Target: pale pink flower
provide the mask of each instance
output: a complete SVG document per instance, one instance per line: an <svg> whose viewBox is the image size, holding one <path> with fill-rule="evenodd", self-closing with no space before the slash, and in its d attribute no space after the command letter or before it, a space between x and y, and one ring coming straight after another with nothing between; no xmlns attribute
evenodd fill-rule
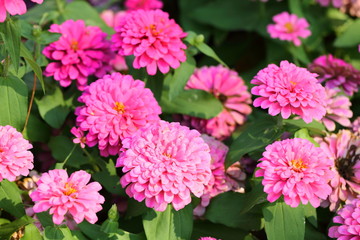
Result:
<svg viewBox="0 0 360 240"><path fill-rule="evenodd" d="M204 193L205 187L209 182L211 177L211 172L210 165L211 159L209 147L200 136L198 131L190 129L175 122L169 123L164 121L160 121L156 124L150 124L136 132L129 138L123 140L123 146L126 151L120 154L116 166L123 167L122 171L126 174L119 179L122 187L126 188L126 194L140 202L144 200L147 207L153 208L157 211L164 211L168 204L172 204L175 210L179 210L183 208L191 202L191 192L197 197L201 197Z"/></svg>
<svg viewBox="0 0 360 240"><path fill-rule="evenodd" d="M283 119L288 119L292 113L299 115L306 123L310 123L313 119L320 120L326 113L326 101L325 103L326 95L325 88L321 86L316 78L316 74L311 73L304 68L299 67L287 61L281 61L279 68L276 64L271 64L267 67L259 71L251 82L252 84L259 85L252 88L251 93L260 97L256 98L253 103L255 107L260 107L264 109L269 109L268 111L270 115L274 116L280 113Z"/></svg>
<svg viewBox="0 0 360 240"><path fill-rule="evenodd" d="M111 49L111 43L106 38L107 34L103 32L98 26L85 26L85 22L82 20L68 20L60 25L56 24L52 24L49 31L62 34L59 40L52 43L48 46L44 48L43 53L46 57L55 61L50 63L49 63L44 72L44 76L53 76L55 80L59 81L62 87L68 87L75 80L78 88L81 92L87 84L87 77L93 74L98 77L102 77L107 71L111 70L111 66L108 64L114 55Z"/></svg>
<svg viewBox="0 0 360 240"><path fill-rule="evenodd" d="M86 142L86 137L84 136L84 132L78 128L74 127L73 127L70 132L77 138L73 139L73 143L78 144L80 144L81 148L85 148Z"/></svg>
<svg viewBox="0 0 360 240"><path fill-rule="evenodd" d="M24 139L21 133L17 131L14 127L8 125L4 126L0 126L0 182L4 179L11 181L15 181L17 177L21 175L26 176L29 174L29 170L33 168L33 154L29 151L32 147L28 140Z"/></svg>
<svg viewBox="0 0 360 240"><path fill-rule="evenodd" d="M106 200L99 193L102 187L98 182L87 183L90 181L91 175L82 170L72 173L69 178L66 171L62 169L54 169L56 170L51 170L47 173L43 173L40 179L37 183L38 187L35 191L30 194L31 199L35 202L33 209L35 213L46 211L50 209L49 213L53 215L53 222L56 224L60 224L63 222L65 214L69 213L72 216L76 223L81 223L84 219L93 224L98 220L96 213L102 209L101 205Z"/></svg>
<svg viewBox="0 0 360 240"><path fill-rule="evenodd" d="M360 135L360 117L357 117L352 124L352 130L355 134Z"/></svg>
<svg viewBox="0 0 360 240"><path fill-rule="evenodd" d="M136 10L141 9L145 10L160 9L163 7L163 2L160 0L125 0L124 6L125 4L126 9L131 10Z"/></svg>
<svg viewBox="0 0 360 240"><path fill-rule="evenodd" d="M139 80L135 80L129 75L123 75L119 73L114 73L110 75L106 75L102 78L90 84L85 90L79 98L78 101L85 104L75 109L76 121L78 128L86 134L86 144L91 147L97 144L102 156L117 155L122 145L122 139L129 137L140 128L144 126L148 123L153 123L159 120L159 114L161 114L161 109L150 89L145 88L144 82Z"/></svg>
<svg viewBox="0 0 360 240"><path fill-rule="evenodd" d="M104 10L100 15L100 16L109 27L114 28L118 27L120 24L121 19L126 15L126 11L121 11L115 12L111 10Z"/></svg>
<svg viewBox="0 0 360 240"><path fill-rule="evenodd" d="M230 171L232 177L228 176L224 166L225 162L226 155L228 151L228 147L221 142L207 135L202 134L203 141L208 144L210 148L211 162L211 169L212 173L211 178L209 182L205 187L204 193L201 197L200 204L194 209L194 213L196 216L200 216L204 215L206 208L209 204L211 199L221 193L226 192L232 190L237 190L240 188L240 184L237 180L240 175L243 177L240 181L244 181L246 176L241 170L240 168L234 166Z"/></svg>
<svg viewBox="0 0 360 240"><path fill-rule="evenodd" d="M306 204L309 202L315 208L320 206L320 201L326 199L331 192L331 188L327 182L335 175L330 169L331 163L322 149L314 146L311 142L305 139L295 138L275 142L267 146L262 158L258 160L262 162L257 165L260 169L256 171L255 176L258 177L263 176L262 184L264 185L264 191L268 194L267 198L269 202L273 202L283 195L285 203L293 207L297 207L299 203Z"/></svg>
<svg viewBox="0 0 360 240"><path fill-rule="evenodd" d="M294 14L290 14L287 12L283 12L272 17L275 24L269 24L267 27L267 32L270 34L271 38L277 38L281 40L292 41L296 47L301 45L301 41L298 37L305 38L310 37L311 32L308 28L309 24L305 18L299 18Z"/></svg>
<svg viewBox="0 0 360 240"><path fill-rule="evenodd" d="M344 207L337 212L337 216L333 217L333 222L341 225L329 227L329 234L328 232L329 237L338 239L339 240L360 240L360 220L359 222L360 214L360 199L354 199L351 203L344 205Z"/></svg>
<svg viewBox="0 0 360 240"><path fill-rule="evenodd" d="M199 239L197 240L220 240L222 239L218 239L211 237L202 237Z"/></svg>
<svg viewBox="0 0 360 240"><path fill-rule="evenodd" d="M334 6L332 7L339 8L342 6L342 1L344 0L315 0L322 6L328 6L332 4Z"/></svg>
<svg viewBox="0 0 360 240"><path fill-rule="evenodd" d="M360 193L360 137L353 134L348 130L341 130L336 134L332 134L323 138L314 138L320 144L320 148L324 150L331 164L331 168L334 173L334 177L331 179L330 184L332 191L325 204L329 203L331 212L337 210L342 202L348 202L357 197Z"/></svg>
<svg viewBox="0 0 360 240"><path fill-rule="evenodd" d="M160 10L148 10L146 11L141 9L127 13L121 20L120 26L115 29L116 31L112 38L113 48L123 56L134 55L135 57L133 64L134 69L139 69L145 66L149 75L155 75L158 69L164 74L170 71L170 67L175 69L180 66L180 62L184 62L186 58L185 52L186 46L181 39L187 35L173 19L169 19L169 14Z"/></svg>
<svg viewBox="0 0 360 240"><path fill-rule="evenodd" d="M352 95L357 92L360 86L360 71L356 69L350 64L341 59L336 58L330 54L328 55L324 55L317 58L308 66L309 71L318 74L318 78L320 82L324 82L328 88L332 88L341 87L347 95Z"/></svg>
<svg viewBox="0 0 360 240"><path fill-rule="evenodd" d="M22 15L26 13L27 9L24 0L0 0L0 22L4 22L8 13L11 15ZM33 2L40 4L44 1L42 0L30 0Z"/></svg>
<svg viewBox="0 0 360 240"><path fill-rule="evenodd" d="M190 78L186 86L187 89L200 89L209 92L217 98L223 105L223 110L216 116L208 120L189 116L184 116L184 120L183 123L192 127L203 133L208 134L220 140L222 140L230 136L234 131L237 126L244 124L246 118L252 111L250 104L251 104L251 95L248 91L243 79L234 71L220 65L219 66L203 67L196 70Z"/></svg>
<svg viewBox="0 0 360 240"><path fill-rule="evenodd" d="M339 94L340 90L338 89L332 89L325 87L326 91L326 115L323 117L321 121L329 131L334 131L336 127L335 122L336 122L342 125L342 126L349 127L351 126L351 121L349 120L353 115L353 114L350 108L351 106L351 102L348 97Z"/></svg>

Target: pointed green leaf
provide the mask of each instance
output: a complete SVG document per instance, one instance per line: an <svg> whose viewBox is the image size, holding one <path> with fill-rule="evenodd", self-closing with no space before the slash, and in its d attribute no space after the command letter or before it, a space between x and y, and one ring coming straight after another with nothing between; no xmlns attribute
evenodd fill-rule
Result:
<svg viewBox="0 0 360 240"><path fill-rule="evenodd" d="M12 233L13 233L26 226L34 221L31 217L25 215L25 216L22 217L8 224L1 225L0 230L0 239L8 239Z"/></svg>
<svg viewBox="0 0 360 240"><path fill-rule="evenodd" d="M18 21L11 18L8 18L4 23L0 23L0 33L4 42L6 49L9 54L15 70L17 72L19 68L20 54L20 44L21 34L20 25Z"/></svg>
<svg viewBox="0 0 360 240"><path fill-rule="evenodd" d="M23 240L41 240L43 239L40 233L38 228L33 224L28 224L27 226L26 224L24 231L24 236L20 239Z"/></svg>
<svg viewBox="0 0 360 240"><path fill-rule="evenodd" d="M351 22L348 26L336 39L334 43L334 46L339 47L348 47L357 46L360 42L360 30L359 32L360 26L360 19L358 19L356 20Z"/></svg>
<svg viewBox="0 0 360 240"><path fill-rule="evenodd" d="M212 58L217 61L221 64L226 67L228 67L218 56L213 49L206 44L206 43L203 42L196 45L196 46L200 52L201 51L204 54Z"/></svg>
<svg viewBox="0 0 360 240"><path fill-rule="evenodd" d="M0 209L4 209L4 210L18 218L19 218L25 215L24 207L22 201L21 197L20 192L17 186L14 182L8 182L10 181L3 179L0 183Z"/></svg>

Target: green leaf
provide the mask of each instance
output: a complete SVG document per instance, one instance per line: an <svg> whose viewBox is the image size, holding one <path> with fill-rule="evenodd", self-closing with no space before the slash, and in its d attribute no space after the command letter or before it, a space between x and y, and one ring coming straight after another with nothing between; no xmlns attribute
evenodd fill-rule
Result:
<svg viewBox="0 0 360 240"><path fill-rule="evenodd" d="M162 98L160 104L162 108L163 112L170 113L175 113L184 114L196 117L207 119L214 117L222 111L223 107L219 100L209 93L201 90L194 89L190 89L182 92L176 97L171 101L167 98L168 94L166 92L162 94Z"/></svg>
<svg viewBox="0 0 360 240"><path fill-rule="evenodd" d="M278 123L276 118L268 117L264 117L261 119L257 119L254 123L248 124L242 133L234 141L231 145L228 153L226 159L225 163L226 167L230 166L237 161L238 161L246 154L265 147L281 136L282 132L282 127Z"/></svg>
<svg viewBox="0 0 360 240"><path fill-rule="evenodd" d="M14 76L10 76L6 77L0 77L0 113L1 111L0 118L0 125L4 126L6 125L10 125L14 127L19 131L23 131L22 130L24 126L27 113L27 96L28 92L26 84L18 78Z"/></svg>
<svg viewBox="0 0 360 240"><path fill-rule="evenodd" d="M203 42L196 45L196 46L200 52L201 51L204 54L212 58L217 61L221 64L226 67L228 67L218 56L213 49L206 44L206 43Z"/></svg>
<svg viewBox="0 0 360 240"><path fill-rule="evenodd" d="M305 235L305 218L304 209L302 205L298 206L297 208L293 208L288 205L282 201L278 201L270 204L263 208L263 212L265 221L265 229L268 240L303 240Z"/></svg>
<svg viewBox="0 0 360 240"><path fill-rule="evenodd" d="M86 236L92 240L100 240L109 239L109 235L105 233L100 230L101 227L99 225L95 224L90 224L90 223L86 221L84 221L77 225L80 229Z"/></svg>
<svg viewBox="0 0 360 240"><path fill-rule="evenodd" d="M40 100L35 99L36 102L39 109L39 112L41 116L45 121L47 123L52 127L55 128L60 128L63 124L67 116L70 112L70 109L65 100L62 92L59 87L56 87L54 92L46 95Z"/></svg>
<svg viewBox="0 0 360 240"><path fill-rule="evenodd" d="M33 114L30 114L29 120L27 125L23 132L25 138L30 140L32 142L40 142L47 143L49 140L51 132L51 128L43 121L39 118ZM38 130L41 129L41 131Z"/></svg>
<svg viewBox="0 0 360 240"><path fill-rule="evenodd" d="M244 240L248 232L237 228L232 228L219 224L215 224L208 221L204 221L196 220L194 222L194 228L193 233L191 239L200 239L200 238L205 236L209 236L213 237L217 239L230 240Z"/></svg>
<svg viewBox="0 0 360 240"><path fill-rule="evenodd" d="M56 3L56 1L44 1L42 4L36 5L28 10L26 14L20 16L21 19L25 19L27 22L32 23L38 23L40 19L47 18L48 22L58 17L58 13ZM48 16L52 16L52 18L46 17ZM56 12L56 15L53 14Z"/></svg>
<svg viewBox="0 0 360 240"><path fill-rule="evenodd" d="M302 10L302 4L301 0L289 0L288 3L291 14L292 13L298 16L299 17L304 17L304 14Z"/></svg>
<svg viewBox="0 0 360 240"><path fill-rule="evenodd" d="M175 68L174 74L167 85L170 87L169 92L169 100L171 101L183 91L184 91L184 88L190 77L193 73L195 69L196 65L195 59L190 55L187 52L187 58L185 62L181 63L180 67L176 69Z"/></svg>
<svg viewBox="0 0 360 240"><path fill-rule="evenodd" d="M145 232L147 239L156 239L179 240L189 240L191 236L192 232L193 224L193 211L191 203L184 208L176 212L169 203L167 209L163 212L158 212L151 209L143 216L143 224Z"/></svg>
<svg viewBox="0 0 360 240"><path fill-rule="evenodd" d="M16 217L19 218L25 215L24 207L22 201L21 197L20 192L17 186L14 182L9 182L9 181L5 179L0 182L0 209L4 209L6 211Z"/></svg>
<svg viewBox="0 0 360 240"><path fill-rule="evenodd" d="M68 227L64 226L61 227L47 226L44 231L43 237L44 235L44 240L76 240L79 238L75 238L72 234Z"/></svg>
<svg viewBox="0 0 360 240"><path fill-rule="evenodd" d="M307 128L303 128L301 129L296 132L295 132L294 136L295 138L299 138L308 140L312 143L317 147L321 146L318 144L320 143L318 143L310 136Z"/></svg>
<svg viewBox="0 0 360 240"><path fill-rule="evenodd" d="M289 52L293 55L294 58L299 60L301 62L306 65L310 63L311 62L306 53L303 46L297 46L290 44L288 48Z"/></svg>
<svg viewBox="0 0 360 240"><path fill-rule="evenodd" d="M43 90L43 91L45 95L45 88L44 81L41 68L36 62L30 51L29 51L23 43L21 43L20 50L20 54L30 66L39 80Z"/></svg>
<svg viewBox="0 0 360 240"><path fill-rule="evenodd" d="M104 222L101 226L100 230L106 233L113 233L117 231L119 227L118 218L119 220L119 215L118 210L116 204L113 204L109 211L108 212L108 219L104 221Z"/></svg>
<svg viewBox="0 0 360 240"><path fill-rule="evenodd" d="M312 132L310 133L324 135L325 129L324 125L314 120L310 123L305 123L303 119L295 119L297 120L291 119L284 119L283 122L287 125L297 126L297 129L306 128Z"/></svg>
<svg viewBox="0 0 360 240"><path fill-rule="evenodd" d="M306 221L305 232L305 236L304 240L315 240L313 239L320 240L326 240L328 239L327 236L320 232L311 224L307 222Z"/></svg>
<svg viewBox="0 0 360 240"><path fill-rule="evenodd" d="M129 198L128 201L126 213L126 218L130 218L142 215L143 214L148 211L148 209L145 204L144 202L139 202L133 199L134 198Z"/></svg>
<svg viewBox="0 0 360 240"><path fill-rule="evenodd" d="M360 19L358 19L349 24L349 25L336 39L334 43L334 46L337 47L350 47L357 46L360 42L360 30L359 32L360 26Z"/></svg>
<svg viewBox="0 0 360 240"><path fill-rule="evenodd" d="M0 239L8 239L11 234L15 232L34 221L31 217L25 215L25 216L22 217L8 224L1 225L0 230Z"/></svg>
<svg viewBox="0 0 360 240"><path fill-rule="evenodd" d="M43 239L38 228L33 224L28 224L27 226L26 224L24 231L24 236L20 239L23 240L41 240Z"/></svg>
<svg viewBox="0 0 360 240"><path fill-rule="evenodd" d="M54 226L53 219L52 221L52 216L47 212L49 211L46 211L42 212L36 213L36 215L40 222L43 227Z"/></svg>
<svg viewBox="0 0 360 240"><path fill-rule="evenodd" d="M306 218L308 222L312 224L314 227L318 227L317 219L317 215L316 208L314 208L309 202L308 204L303 206L304 208L304 213Z"/></svg>
<svg viewBox="0 0 360 240"><path fill-rule="evenodd" d="M4 23L0 23L0 33L4 42L6 48L8 53L9 53L11 59L15 70L17 72L19 68L20 52L21 29L18 21L11 18L8 18Z"/></svg>
<svg viewBox="0 0 360 240"><path fill-rule="evenodd" d="M101 165L101 171L93 173L92 177L102 185L105 189L111 193L116 194L120 194L124 193L124 189L121 187L120 182L120 178L117 174L116 172L116 168L114 162L110 159L108 163L104 162L105 163Z"/></svg>
<svg viewBox="0 0 360 240"><path fill-rule="evenodd" d="M99 13L91 5L84 1L74 1L68 4L67 4L64 10L64 15L67 20L71 19L76 20L80 20L80 19L85 21L87 25L95 26L99 26L103 31L110 35L114 33L114 30L105 24L105 23L100 17Z"/></svg>

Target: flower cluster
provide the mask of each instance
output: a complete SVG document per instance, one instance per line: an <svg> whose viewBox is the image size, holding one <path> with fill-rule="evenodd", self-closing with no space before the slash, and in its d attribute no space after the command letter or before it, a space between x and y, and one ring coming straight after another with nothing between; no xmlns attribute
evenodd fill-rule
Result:
<svg viewBox="0 0 360 240"><path fill-rule="evenodd" d="M323 150L314 146L310 141L304 139L296 138L279 141L267 146L262 158L258 161L262 161L257 166L261 168L255 172L255 177L264 176L262 183L264 186L264 190L268 195L267 200L274 203L280 196L284 196L285 203L293 207L297 207L299 203L306 204L309 202L313 207L319 207L322 200L326 200L331 192L331 188L328 184L329 181L335 174L330 170L331 164Z"/></svg>
<svg viewBox="0 0 360 240"><path fill-rule="evenodd" d="M190 78L186 86L187 89L200 89L209 92L222 102L224 109L216 116L208 120L189 116L184 116L183 123L194 128L203 133L208 134L220 140L222 140L230 136L234 131L236 126L244 124L246 118L252 111L250 106L251 102L251 96L242 78L234 71L219 65L220 66L203 67L196 70Z"/></svg>
<svg viewBox="0 0 360 240"><path fill-rule="evenodd" d="M51 25L49 32L62 34L59 40L52 43L48 46L44 48L43 53L46 57L55 61L48 64L44 72L44 76L53 76L55 80L59 81L62 87L68 87L75 80L79 90L83 91L86 85L87 85L88 77L93 74L98 77L102 77L107 71L111 70L109 63L113 56L111 49L111 43L106 38L107 34L101 31L100 27L92 26L85 26L85 22L82 20L68 20L60 25L56 24Z"/></svg>
<svg viewBox="0 0 360 240"><path fill-rule="evenodd" d="M60 224L63 222L65 214L69 213L72 216L76 223L80 223L85 219L89 222L94 224L97 220L96 212L100 211L102 209L101 205L106 200L98 192L103 187L97 182L87 183L90 181L91 175L82 170L75 172L69 177L65 170L55 169L43 174L38 182L37 181L38 188L30 194L31 199L35 202L33 209L35 213L46 211L50 208L50 214L53 214L53 222L56 224Z"/></svg>
<svg viewBox="0 0 360 240"><path fill-rule="evenodd" d="M135 56L133 66L136 70L145 66L149 75L155 75L158 69L164 74L170 71L170 67L175 69L180 66L180 62L184 62L186 59L185 51L186 45L180 40L186 36L186 34L174 20L170 19L168 13L158 9L156 10L147 10L147 11L140 9L141 10L132 11L128 13L121 19L120 24L116 29L116 33L113 35L112 40L114 49L124 56L133 55Z"/></svg>
<svg viewBox="0 0 360 240"><path fill-rule="evenodd" d="M174 122L170 123L163 121L159 121L158 124L150 124L136 132L130 138L126 138L123 142L123 148L127 150L119 155L116 166L123 167L122 170L125 174L120 180L122 186L126 189L126 193L139 202L145 200L146 207L153 208L157 211L164 211L168 204L172 204L175 210L181 209L191 202L191 192L197 197L203 195L206 186L209 182L211 178L211 170L210 165L211 159L209 147L200 136L200 133Z"/></svg>
<svg viewBox="0 0 360 240"><path fill-rule="evenodd" d="M26 13L27 9L24 0L1 0L0 3L0 23L5 21L8 12L11 15L22 15ZM44 1L42 0L30 0L33 2L40 4Z"/></svg>
<svg viewBox="0 0 360 240"><path fill-rule="evenodd" d="M101 156L117 155L122 145L122 139L129 137L140 128L144 126L148 123L153 123L159 120L159 114L161 114L161 109L149 88L145 88L145 83L139 80L135 80L129 75L122 75L119 73L113 73L95 81L88 86L79 98L78 101L85 104L75 109L76 119L77 124L80 131L74 130L79 141L85 143L91 147L98 144ZM86 135L81 134L86 131Z"/></svg>
<svg viewBox="0 0 360 240"><path fill-rule="evenodd" d="M305 18L299 18L294 14L290 14L287 12L283 12L272 17L275 24L270 24L267 26L267 30L271 37L272 38L277 38L281 40L292 41L296 47L301 45L301 41L299 37L303 38L307 38L311 35L311 31L308 29L309 25Z"/></svg>
<svg viewBox="0 0 360 240"><path fill-rule="evenodd" d="M270 115L274 116L280 113L283 118L285 119L289 118L291 114L298 114L306 123L310 123L313 119L320 120L326 113L326 101L325 103L326 95L325 88L321 86L316 78L316 74L311 73L304 68L301 68L287 61L281 61L280 67L274 64L271 64L267 67L259 71L251 82L253 84L258 85L252 88L251 93L260 97L256 98L253 103L255 107L260 107L264 109L269 109L268 111Z"/></svg>
<svg viewBox="0 0 360 240"><path fill-rule="evenodd" d="M0 126L0 182L4 179L11 181L15 181L17 177L21 175L26 176L29 174L29 170L33 168L33 154L29 150L33 146L25 139L24 139L21 133L11 126L7 125L8 126Z"/></svg>

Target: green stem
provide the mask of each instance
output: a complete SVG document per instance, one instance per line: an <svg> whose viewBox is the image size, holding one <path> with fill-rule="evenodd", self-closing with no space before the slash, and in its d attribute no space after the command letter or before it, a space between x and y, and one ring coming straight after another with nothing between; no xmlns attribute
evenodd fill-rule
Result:
<svg viewBox="0 0 360 240"><path fill-rule="evenodd" d="M64 1L62 0L56 0L56 3L58 10L60 13L62 15L64 11Z"/></svg>
<svg viewBox="0 0 360 240"><path fill-rule="evenodd" d="M63 169L63 168L73 153L77 145L74 145L72 149L63 162L59 163L58 162L55 166L55 169Z"/></svg>
<svg viewBox="0 0 360 240"><path fill-rule="evenodd" d="M100 170L100 169L96 163L96 161L90 153L84 148L82 148L83 151L86 155L90 161L91 164L96 172L99 172Z"/></svg>

